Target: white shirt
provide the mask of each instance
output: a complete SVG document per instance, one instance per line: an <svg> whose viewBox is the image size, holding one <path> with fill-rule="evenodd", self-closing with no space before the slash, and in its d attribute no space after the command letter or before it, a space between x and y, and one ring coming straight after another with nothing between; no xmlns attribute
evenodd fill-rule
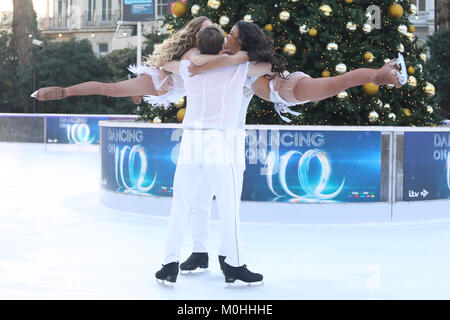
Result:
<svg viewBox="0 0 450 320"><path fill-rule="evenodd" d="M187 95L187 102L186 111L182 125L186 129L235 129L242 128L245 123L245 115L248 104L243 103L244 85L247 79L248 66L248 62L241 64L209 71L191 77L188 70L190 63L187 59L180 62L180 74L184 82Z"/></svg>
<svg viewBox="0 0 450 320"><path fill-rule="evenodd" d="M238 127L239 129L243 129L245 128L246 116L249 104L254 95L254 93L252 89L251 90L253 83L259 78L257 77L247 77L244 85L243 92L242 104L239 118Z"/></svg>

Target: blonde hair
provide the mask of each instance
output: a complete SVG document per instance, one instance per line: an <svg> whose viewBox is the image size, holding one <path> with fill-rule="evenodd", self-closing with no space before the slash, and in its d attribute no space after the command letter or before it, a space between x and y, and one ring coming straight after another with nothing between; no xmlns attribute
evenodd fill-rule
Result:
<svg viewBox="0 0 450 320"><path fill-rule="evenodd" d="M196 34L199 32L204 21L208 20L210 19L204 16L200 16L190 21L186 26L179 30L169 38L163 41L161 45L155 47L153 54L147 57L146 64L154 68L158 68L163 65L168 61L180 59L187 51L196 46Z"/></svg>

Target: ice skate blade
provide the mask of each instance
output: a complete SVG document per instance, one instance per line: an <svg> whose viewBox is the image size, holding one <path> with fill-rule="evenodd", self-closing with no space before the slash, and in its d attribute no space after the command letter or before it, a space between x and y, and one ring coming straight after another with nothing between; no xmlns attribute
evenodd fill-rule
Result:
<svg viewBox="0 0 450 320"><path fill-rule="evenodd" d="M407 71L405 61L403 55L400 53L398 53L398 57L397 60L399 64L400 69L399 78L399 83L403 85L407 83L408 79Z"/></svg>
<svg viewBox="0 0 450 320"><path fill-rule="evenodd" d="M157 283L162 286L166 288L173 289L175 288L175 282L171 282L167 280L156 279Z"/></svg>
<svg viewBox="0 0 450 320"><path fill-rule="evenodd" d="M38 90L36 91L29 96L36 99L37 99L37 96Z"/></svg>
<svg viewBox="0 0 450 320"><path fill-rule="evenodd" d="M234 282L226 283L225 284L225 288L228 289L243 289L253 287L258 287L264 285L264 282L262 281L248 283L241 280L235 280Z"/></svg>
<svg viewBox="0 0 450 320"><path fill-rule="evenodd" d="M203 274L209 272L208 268L197 268L193 270L180 270L180 274L182 274L184 276L194 275L198 275Z"/></svg>

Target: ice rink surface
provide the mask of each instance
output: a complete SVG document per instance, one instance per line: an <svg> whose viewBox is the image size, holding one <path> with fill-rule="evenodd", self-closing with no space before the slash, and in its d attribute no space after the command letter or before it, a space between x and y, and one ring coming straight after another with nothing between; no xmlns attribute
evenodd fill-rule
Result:
<svg viewBox="0 0 450 320"><path fill-rule="evenodd" d="M156 283L154 273L161 267L168 224L167 218L141 214L133 214L104 207L99 201L100 179L98 145L70 150L71 146L47 146L39 144L0 143L0 299L265 299L450 299L450 220L434 220L418 222L359 224L273 224L243 223L241 229L249 269L264 274L264 286L236 289L224 288L224 279L219 268L216 249L219 242L219 223L213 222L210 229L210 271L199 275L179 276L175 289L168 289ZM189 225L182 252L183 260L190 254L192 244ZM448 210L448 204L442 201L442 211Z"/></svg>

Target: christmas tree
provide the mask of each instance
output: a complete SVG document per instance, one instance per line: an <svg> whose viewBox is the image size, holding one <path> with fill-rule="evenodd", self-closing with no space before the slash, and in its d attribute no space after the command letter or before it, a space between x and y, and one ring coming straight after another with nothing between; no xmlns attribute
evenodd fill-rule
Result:
<svg viewBox="0 0 450 320"><path fill-rule="evenodd" d="M436 102L434 86L431 82L434 77L426 63L427 55L427 48L418 46L417 38L414 34L414 26L409 22L408 15L415 14L416 8L409 0L310 0L287 0L243 1L239 0L221 1L215 0L189 0L175 3L172 14L166 16L165 23L170 33L183 27L189 20L202 15L221 25L225 32L229 32L233 25L240 19L258 24L273 40L277 54L285 58L287 68L290 72L302 71L314 78L336 76L357 68L380 68L388 61L397 57L400 51L404 56L408 73L408 83L399 89L389 85L379 87L372 83L349 89L335 96L316 103L308 103L291 108L302 114L295 117L289 115L294 125L358 125L419 126L438 125L443 120ZM250 104L247 115L247 124L286 124L275 112L272 104L255 96ZM177 105L167 111L150 107L145 108L140 112L145 121L157 118L155 122L182 122L185 102L181 100Z"/></svg>

